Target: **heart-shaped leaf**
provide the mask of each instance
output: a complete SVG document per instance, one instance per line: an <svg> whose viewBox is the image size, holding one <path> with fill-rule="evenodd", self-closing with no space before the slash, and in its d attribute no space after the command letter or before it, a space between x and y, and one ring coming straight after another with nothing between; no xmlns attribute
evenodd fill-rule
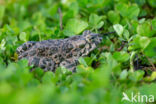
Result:
<svg viewBox="0 0 156 104"><path fill-rule="evenodd" d="M115 24L114 26L113 24L113 27L117 34L121 37L124 30L123 26L119 24Z"/></svg>
<svg viewBox="0 0 156 104"><path fill-rule="evenodd" d="M80 33L88 27L88 23L84 21L77 19L70 19L67 23L65 27L65 30L63 31L67 31L63 33L67 36L79 35L78 34ZM69 34L66 33L68 30Z"/></svg>

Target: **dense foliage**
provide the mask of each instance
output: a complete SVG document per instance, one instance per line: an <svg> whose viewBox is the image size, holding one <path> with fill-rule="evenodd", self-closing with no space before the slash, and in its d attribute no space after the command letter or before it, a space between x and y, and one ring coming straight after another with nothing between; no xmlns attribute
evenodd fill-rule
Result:
<svg viewBox="0 0 156 104"><path fill-rule="evenodd" d="M131 92L149 95L154 95L156 100L156 67L156 4L156 0L61 0L0 0L0 103L3 104L7 103L16 104L37 104L41 103L46 104L52 103L79 104L128 104L133 102L121 101L124 91L130 98ZM73 73L63 68L58 68L56 72L43 72L43 70L39 68L32 72L28 71L33 66L28 66L27 60L17 60L16 48L26 41L40 41L50 39L66 38L70 36L81 34L84 30L90 30L96 33L103 33L115 31L117 33L105 36L104 37L102 44L87 57L79 59L80 65L77 66L77 73Z"/></svg>

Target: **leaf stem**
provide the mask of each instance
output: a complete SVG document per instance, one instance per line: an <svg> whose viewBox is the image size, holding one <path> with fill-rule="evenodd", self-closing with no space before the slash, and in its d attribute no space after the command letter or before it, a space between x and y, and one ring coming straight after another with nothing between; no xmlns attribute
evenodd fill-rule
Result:
<svg viewBox="0 0 156 104"><path fill-rule="evenodd" d="M134 72L134 66L133 62L136 52L133 51L131 54L130 59L130 71L133 72Z"/></svg>
<svg viewBox="0 0 156 104"><path fill-rule="evenodd" d="M60 30L64 29L63 28L62 23L62 13L61 8L58 8L59 16L59 20Z"/></svg>

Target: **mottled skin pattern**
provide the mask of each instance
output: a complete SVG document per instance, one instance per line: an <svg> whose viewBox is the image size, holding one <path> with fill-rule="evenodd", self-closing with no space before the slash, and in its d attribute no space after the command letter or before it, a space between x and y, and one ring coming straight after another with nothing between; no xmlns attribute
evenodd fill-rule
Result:
<svg viewBox="0 0 156 104"><path fill-rule="evenodd" d="M98 34L92 33L89 31L85 31L82 35L70 37L70 38L54 40L47 40L39 42L31 41L29 41L17 48L18 58L20 59L24 58L28 59L29 63L29 65L34 65L34 67L39 67L43 69L46 71L50 70L51 71L55 71L57 67L62 66L74 72L78 63L79 56L80 57L82 57L87 55L93 50L94 50L101 41L102 39Z"/></svg>

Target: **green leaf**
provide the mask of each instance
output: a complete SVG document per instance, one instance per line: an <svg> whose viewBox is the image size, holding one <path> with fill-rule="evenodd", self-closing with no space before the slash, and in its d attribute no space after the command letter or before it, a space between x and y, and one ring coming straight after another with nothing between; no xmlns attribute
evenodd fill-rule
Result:
<svg viewBox="0 0 156 104"><path fill-rule="evenodd" d="M123 80L125 80L127 78L128 74L127 70L123 70L120 75L120 79Z"/></svg>
<svg viewBox="0 0 156 104"><path fill-rule="evenodd" d="M88 66L85 60L83 59L85 58L80 57L79 59L79 63L85 66L85 67L89 67Z"/></svg>
<svg viewBox="0 0 156 104"><path fill-rule="evenodd" d="M140 45L142 49L144 49L149 45L150 41L151 40L147 37L140 37Z"/></svg>
<svg viewBox="0 0 156 104"><path fill-rule="evenodd" d="M96 29L100 29L104 24L104 22L102 20L96 27Z"/></svg>
<svg viewBox="0 0 156 104"><path fill-rule="evenodd" d="M156 8L156 1L154 0L147 0L149 4L151 7Z"/></svg>
<svg viewBox="0 0 156 104"><path fill-rule="evenodd" d="M146 2L146 0L134 0L136 4L137 3L139 6L143 6Z"/></svg>
<svg viewBox="0 0 156 104"><path fill-rule="evenodd" d="M83 57L83 58L85 62L88 66L91 66L92 62L96 59L96 56L91 56L93 57Z"/></svg>
<svg viewBox="0 0 156 104"><path fill-rule="evenodd" d="M131 5L130 5L128 9L128 13L127 17L130 19L137 19L137 18L139 14L140 10L138 6L139 5L133 4Z"/></svg>
<svg viewBox="0 0 156 104"><path fill-rule="evenodd" d="M156 71L155 71L153 72L152 72L151 76L151 80L155 80L156 78Z"/></svg>
<svg viewBox="0 0 156 104"><path fill-rule="evenodd" d="M89 25L93 26L97 25L102 18L96 14L91 14L89 17Z"/></svg>
<svg viewBox="0 0 156 104"><path fill-rule="evenodd" d="M123 3L120 3L116 5L116 10L120 12L119 13L122 15L120 16L127 17L128 15L128 5L127 5Z"/></svg>
<svg viewBox="0 0 156 104"><path fill-rule="evenodd" d="M54 73L52 72L46 72L42 78L42 82L45 83L50 83L54 81Z"/></svg>
<svg viewBox="0 0 156 104"><path fill-rule="evenodd" d="M153 31L152 33L151 23L146 21L147 22L143 22L145 23L139 25L137 28L137 33L142 36L152 37L154 35Z"/></svg>
<svg viewBox="0 0 156 104"><path fill-rule="evenodd" d="M132 50L141 49L140 42L141 36L139 35L137 35L131 38L133 39L130 43L131 46L128 47L129 50Z"/></svg>
<svg viewBox="0 0 156 104"><path fill-rule="evenodd" d="M26 43L27 39L27 34L25 32L21 32L19 36L20 40L25 41Z"/></svg>
<svg viewBox="0 0 156 104"><path fill-rule="evenodd" d="M0 48L1 50L5 50L6 49L5 45L6 43L5 39L3 39L0 44Z"/></svg>
<svg viewBox="0 0 156 104"><path fill-rule="evenodd" d="M43 69L38 68L35 68L34 72L33 70L33 74L34 74L36 78L40 79L44 74L44 73Z"/></svg>
<svg viewBox="0 0 156 104"><path fill-rule="evenodd" d="M130 72L129 75L129 79L135 82L137 82L143 79L143 77L145 73L143 70L138 70L134 72Z"/></svg>
<svg viewBox="0 0 156 104"><path fill-rule="evenodd" d="M132 20L131 23L132 27L131 25L131 30L135 35L137 32L137 28L139 24L140 23L136 20Z"/></svg>
<svg viewBox="0 0 156 104"><path fill-rule="evenodd" d="M147 55L149 57L155 57L156 55L156 37L154 38L152 38L150 43L149 44L144 50L145 55Z"/></svg>
<svg viewBox="0 0 156 104"><path fill-rule="evenodd" d="M120 62L124 62L128 60L130 56L129 54L123 51L119 52L115 52L113 55L113 58Z"/></svg>
<svg viewBox="0 0 156 104"><path fill-rule="evenodd" d="M75 33L67 29L66 29L63 31L64 35L68 36L72 36L77 35Z"/></svg>
<svg viewBox="0 0 156 104"><path fill-rule="evenodd" d="M156 18L151 21L152 22L152 28L155 34L156 34ZM156 35L155 35L156 36Z"/></svg>
<svg viewBox="0 0 156 104"><path fill-rule="evenodd" d="M138 16L140 11L139 7L135 4L129 5L122 3L120 3L116 5L117 12L118 10L119 12L121 15L121 16L126 17L130 19L137 19Z"/></svg>
<svg viewBox="0 0 156 104"><path fill-rule="evenodd" d="M117 34L121 37L124 30L123 26L119 24L115 24L114 26L113 24L113 27Z"/></svg>
<svg viewBox="0 0 156 104"><path fill-rule="evenodd" d="M120 19L120 16L117 12L113 11L109 11L108 13L108 17L109 21L113 24L115 24L119 23Z"/></svg>
<svg viewBox="0 0 156 104"><path fill-rule="evenodd" d="M104 23L105 22L101 21L102 17L95 14L91 14L89 17L89 26L94 29L98 29L102 27Z"/></svg>
<svg viewBox="0 0 156 104"><path fill-rule="evenodd" d="M66 32L63 33L65 34L63 35L69 36L78 35L80 33L88 27L88 23L84 21L77 19L70 19L67 23L65 27L65 30L64 31L66 31ZM68 31L69 31L69 34L67 34L67 32Z"/></svg>
<svg viewBox="0 0 156 104"><path fill-rule="evenodd" d="M129 31L125 29L123 33L123 37L127 40L129 40L130 35Z"/></svg>

